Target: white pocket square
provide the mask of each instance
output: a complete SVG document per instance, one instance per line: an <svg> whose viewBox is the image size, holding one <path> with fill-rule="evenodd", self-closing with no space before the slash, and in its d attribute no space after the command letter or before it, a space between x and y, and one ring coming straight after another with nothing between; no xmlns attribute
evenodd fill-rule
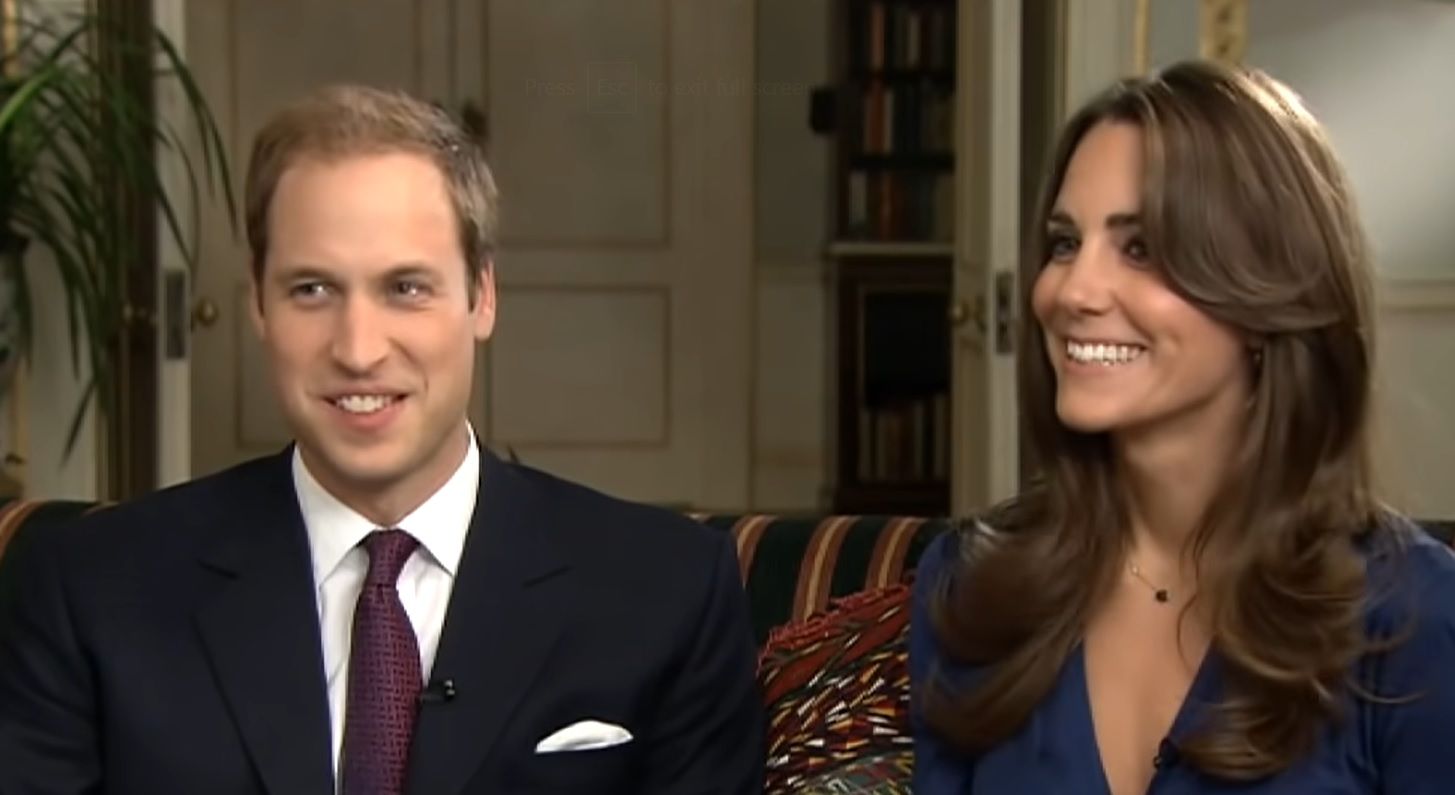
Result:
<svg viewBox="0 0 1455 795"><path fill-rule="evenodd" d="M584 720L565 727L553 733L539 742L534 751L539 754L600 749L619 745L630 742L633 738L630 732L620 726L593 720Z"/></svg>

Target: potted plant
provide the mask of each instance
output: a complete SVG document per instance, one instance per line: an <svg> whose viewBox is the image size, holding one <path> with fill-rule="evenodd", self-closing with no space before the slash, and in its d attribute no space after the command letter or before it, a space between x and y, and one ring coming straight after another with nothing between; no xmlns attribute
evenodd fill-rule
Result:
<svg viewBox="0 0 1455 795"><path fill-rule="evenodd" d="M70 365L78 374L85 363L87 379L64 445L67 457L73 449L89 404L94 400L104 421L114 402L117 353L126 302L126 271L136 255L139 231L136 217L122 211L122 186L132 201L155 206L189 268L195 267L195 224L184 230L178 215L178 198L169 194L158 166L158 150L175 153L184 165L186 198L195 207L202 182L210 195L219 188L233 216L232 190L221 139L215 120L172 41L153 27L142 37L123 35L103 17L87 12L49 20L14 20L14 38L0 60L0 393L9 388L18 358L29 358L37 307L30 272L42 265L56 267L63 290L69 333ZM195 143L189 144L182 131L152 114L147 97L118 65L118 57L141 58L155 78L175 79L182 90ZM50 252L44 260L31 254L41 247Z"/></svg>

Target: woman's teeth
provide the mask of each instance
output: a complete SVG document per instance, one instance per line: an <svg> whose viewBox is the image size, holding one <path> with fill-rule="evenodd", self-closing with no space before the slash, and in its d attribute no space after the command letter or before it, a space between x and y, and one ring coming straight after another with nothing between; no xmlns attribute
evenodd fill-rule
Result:
<svg viewBox="0 0 1455 795"><path fill-rule="evenodd" d="M1080 363L1097 364L1112 366L1128 363L1138 358L1146 350L1142 346L1098 343L1080 343L1068 340L1066 348L1068 357Z"/></svg>

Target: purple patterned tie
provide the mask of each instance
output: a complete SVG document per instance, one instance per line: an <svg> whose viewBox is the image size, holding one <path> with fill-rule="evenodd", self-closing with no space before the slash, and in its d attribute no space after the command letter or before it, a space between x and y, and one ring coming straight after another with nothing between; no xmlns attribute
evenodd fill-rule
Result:
<svg viewBox="0 0 1455 795"><path fill-rule="evenodd" d="M396 581L405 563L419 542L401 530L374 531L364 541L371 562L355 609L349 666L342 760L342 791L344 795L397 795L403 791L408 752L422 688L421 664L416 636L397 593Z"/></svg>

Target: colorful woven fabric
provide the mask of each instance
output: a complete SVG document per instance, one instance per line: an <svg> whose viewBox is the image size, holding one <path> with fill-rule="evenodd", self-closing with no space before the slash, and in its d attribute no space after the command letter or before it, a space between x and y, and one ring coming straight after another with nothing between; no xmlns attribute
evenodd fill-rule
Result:
<svg viewBox="0 0 1455 795"><path fill-rule="evenodd" d="M760 657L759 676L768 716L766 793L837 792L901 792L909 784L907 761L912 742L908 726L907 636L911 593L906 585L894 585L835 601L827 611L774 631Z"/></svg>
<svg viewBox="0 0 1455 795"><path fill-rule="evenodd" d="M894 752L852 760L818 776L810 777L794 789L795 795L909 795L911 791L913 752L910 748Z"/></svg>

